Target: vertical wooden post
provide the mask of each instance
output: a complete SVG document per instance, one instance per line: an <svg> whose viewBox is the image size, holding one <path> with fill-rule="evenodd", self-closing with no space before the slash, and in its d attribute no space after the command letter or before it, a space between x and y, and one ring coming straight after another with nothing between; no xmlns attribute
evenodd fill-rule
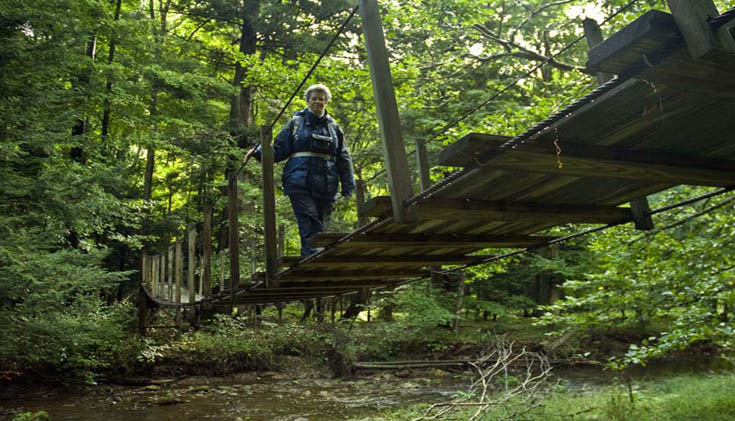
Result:
<svg viewBox="0 0 735 421"><path fill-rule="evenodd" d="M183 239L178 239L175 244L175 280L176 284L175 289L175 300L177 304L176 309L176 325L179 330L182 326L182 309L181 305L182 295L183 266Z"/></svg>
<svg viewBox="0 0 735 421"><path fill-rule="evenodd" d="M183 267L183 249L182 240L180 239L175 242L175 280L176 284L175 288L175 297L176 303L181 304L182 295Z"/></svg>
<svg viewBox="0 0 735 421"><path fill-rule="evenodd" d="M211 281L212 281L211 265L212 259L212 205L207 205L204 210L204 222L202 239L203 253L202 263L203 269L203 294L205 298L210 298L212 295Z"/></svg>
<svg viewBox="0 0 735 421"><path fill-rule="evenodd" d="M200 267L199 276L199 285L198 289L199 295L203 297L204 295L204 291L203 287L204 283L204 270L203 263L204 261L203 256L200 256L199 261L202 266Z"/></svg>
<svg viewBox="0 0 735 421"><path fill-rule="evenodd" d="M366 186L363 180L359 178L356 183L356 189L355 193L356 207L359 210L365 203L366 199ZM358 228L368 224L370 220L365 216L359 216L360 212L358 211Z"/></svg>
<svg viewBox="0 0 735 421"><path fill-rule="evenodd" d="M239 212L238 183L237 176L231 173L228 183L229 184L228 191L228 240L230 253L229 258L230 283L229 288L232 293L237 289L240 281L239 250L240 239L239 228ZM221 288L225 289L224 282L221 282Z"/></svg>
<svg viewBox="0 0 735 421"><path fill-rule="evenodd" d="M454 322L454 329L455 335L459 333L461 314L463 303L463 299L465 292L465 272L460 272L458 275L457 298L456 303L456 309L455 314L457 317Z"/></svg>
<svg viewBox="0 0 735 421"><path fill-rule="evenodd" d="M158 260L158 256L151 256L150 268L151 286L151 292L153 297L157 297L158 293L158 285L157 281L158 277L157 274Z"/></svg>
<svg viewBox="0 0 735 421"><path fill-rule="evenodd" d="M162 250L160 253L159 270L159 280L160 286L159 293L159 297L163 299L166 297L164 288L166 280L166 251Z"/></svg>
<svg viewBox="0 0 735 421"><path fill-rule="evenodd" d="M582 22L586 39L589 49L591 49L604 40L601 29L596 21L590 18L586 18ZM612 74L601 72L596 73L599 86L614 78Z"/></svg>
<svg viewBox="0 0 735 421"><path fill-rule="evenodd" d="M167 282L168 288L167 293L168 301L173 303L174 297L174 247L170 245L168 249L167 262Z"/></svg>
<svg viewBox="0 0 735 421"><path fill-rule="evenodd" d="M148 274L146 270L147 262L147 255L144 251L141 255L140 268L140 273L141 285L143 286L147 286L148 284Z"/></svg>
<svg viewBox="0 0 735 421"><path fill-rule="evenodd" d="M187 255L188 259L187 281L188 297L188 302L193 304L196 300L195 280L196 256L195 252L196 240L196 230L194 225L190 224L188 228L188 237L187 241L188 251Z"/></svg>
<svg viewBox="0 0 735 421"><path fill-rule="evenodd" d="M636 229L641 230L650 230L654 228L653 220L651 215L646 212L650 212L650 205L646 196L631 201L630 205ZM588 45L590 49L603 41L603 37L601 29L595 20L588 18L583 21L583 26ZM607 73L597 72L598 85L600 85L610 80L613 76Z"/></svg>
<svg viewBox="0 0 735 421"><path fill-rule="evenodd" d="M282 223L278 227L278 243L277 256L280 258L284 256L285 254L285 227Z"/></svg>
<svg viewBox="0 0 735 421"><path fill-rule="evenodd" d="M266 287L278 287L278 282L273 278L277 271L277 241L275 209L275 185L273 171L273 165L274 159L272 143L272 134L270 128L266 126L261 126L260 134L261 140L261 158L263 177L263 202L265 245L265 261Z"/></svg>
<svg viewBox="0 0 735 421"><path fill-rule="evenodd" d="M388 178L394 219L400 223L412 222L416 220L415 210L411 207L405 208L402 203L413 195L412 185L394 90L385 43L384 34L376 0L360 0L359 5L366 45L368 59L384 150L385 166Z"/></svg>
<svg viewBox="0 0 735 421"><path fill-rule="evenodd" d="M735 41L732 34L728 32L726 28L719 28L723 30L714 30L709 26L708 18L718 16L719 12L712 0L669 0L668 4L676 23L686 42L689 53L694 61L728 59L735 51Z"/></svg>
<svg viewBox="0 0 735 421"><path fill-rule="evenodd" d="M419 175L419 182L420 190L423 191L427 189L430 185L430 168L428 160L427 147L421 139L416 139L416 150L417 168Z"/></svg>

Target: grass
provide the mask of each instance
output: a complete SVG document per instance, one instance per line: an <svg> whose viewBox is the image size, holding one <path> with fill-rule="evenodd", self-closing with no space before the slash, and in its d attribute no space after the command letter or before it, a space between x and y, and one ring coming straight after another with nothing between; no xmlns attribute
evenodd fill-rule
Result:
<svg viewBox="0 0 735 421"><path fill-rule="evenodd" d="M617 421L662 421L715 420L720 421L735 420L735 399L732 392L735 388L735 373L725 374L679 375L654 381L634 382L630 385L626 384L610 385L582 392L554 391L551 396L540 402L540 406L520 418L511 418L533 421L556 421L563 420L590 421L594 420ZM426 404L408 409L388 412L379 417L367 418L370 420L399 421L416 419L425 413ZM469 419L471 412L454 412L452 417L446 419ZM501 414L496 412L484 418L484 420L507 419Z"/></svg>
<svg viewBox="0 0 735 421"><path fill-rule="evenodd" d="M609 386L590 392L576 394L568 393L555 394L546 401L542 413L535 420L558 420L562 419L589 420L638 420L642 421L695 420L735 420L735 398L732 393L735 388L735 374L717 375L699 375L687 374L655 381L635 382L631 385L617 385Z"/></svg>

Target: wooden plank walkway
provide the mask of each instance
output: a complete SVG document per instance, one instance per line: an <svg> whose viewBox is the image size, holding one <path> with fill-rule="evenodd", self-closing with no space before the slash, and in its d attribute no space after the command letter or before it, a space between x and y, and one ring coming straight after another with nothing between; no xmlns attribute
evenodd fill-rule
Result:
<svg viewBox="0 0 735 421"><path fill-rule="evenodd" d="M680 22L696 18L697 13L670 14L652 10L589 51L589 71L620 75L618 79L516 138L471 132L441 152L438 164L461 170L407 200L394 216L395 197L374 197L357 210L361 219L371 220L353 233L323 233L312 239L312 246L325 249L305 259L287 256L267 263L280 267L266 285L265 273L257 273L233 295L227 292L210 297L208 281L199 280L199 295L185 289L194 285L194 233L189 236L188 280L182 285L183 260L177 251L175 271L173 250L143 259L145 292L159 305L184 306L206 302L224 305L274 303L335 296L395 286L429 276L431 268L473 264L493 255L493 250L543 246L556 238L543 234L548 228L569 223L607 224L638 219L627 203L681 184L726 187L735 185L735 41L732 36L735 21L718 28L719 46L695 31L707 31L707 26ZM704 1L670 0L672 8L703 7ZM210 279L209 264L203 264L202 279ZM205 221L203 238L211 238L210 223ZM204 249L205 260L212 254Z"/></svg>
<svg viewBox="0 0 735 421"><path fill-rule="evenodd" d="M339 295L365 288L388 288L429 275L428 267L470 264L486 257L489 249L528 247L546 243L554 238L536 234L556 225L571 223L605 224L634 218L627 202L682 184L706 186L729 186L735 184L735 60L725 59L692 61L672 15L652 10L590 51L589 70L621 75L627 80L516 145L508 148L509 137L478 133L469 134L441 152L438 165L464 168L454 181L415 201L416 222L396 223L390 197L375 197L358 210L358 215L375 219L353 233L322 233L312 240L312 246L325 249L306 259L285 256L279 263L279 289L260 287L264 274L255 275L251 289L238 294L238 303L264 303Z"/></svg>

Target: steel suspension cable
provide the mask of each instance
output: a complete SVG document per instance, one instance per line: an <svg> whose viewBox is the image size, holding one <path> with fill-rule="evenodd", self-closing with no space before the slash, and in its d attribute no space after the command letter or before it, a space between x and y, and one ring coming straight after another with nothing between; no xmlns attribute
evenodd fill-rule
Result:
<svg viewBox="0 0 735 421"><path fill-rule="evenodd" d="M359 4L354 6L350 14L341 25L338 30L331 39L318 58L307 73L286 103L281 109L278 115L274 119L269 126L269 131L271 131L288 108L293 100L300 92L307 80L308 80L336 41L359 9ZM230 179L231 180L239 175L246 163L242 163L238 169L233 174Z"/></svg>
<svg viewBox="0 0 735 421"><path fill-rule="evenodd" d="M632 218L626 218L602 226L593 228L545 242L536 245L500 255L484 258L475 262L438 272L443 274L449 273L484 264L489 263L525 253L529 251L564 242L591 234L597 232L603 231L609 228L632 222ZM670 205L665 206L645 213L648 216L658 214L670 210L688 205L703 200L715 197L735 190L735 185L733 185L716 191L704 194Z"/></svg>

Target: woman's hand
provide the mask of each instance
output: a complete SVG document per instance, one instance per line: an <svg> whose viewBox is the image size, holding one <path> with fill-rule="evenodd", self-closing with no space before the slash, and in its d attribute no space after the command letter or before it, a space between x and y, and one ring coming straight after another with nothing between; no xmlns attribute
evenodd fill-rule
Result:
<svg viewBox="0 0 735 421"><path fill-rule="evenodd" d="M246 165L250 159L255 153L257 149L257 145L256 147L252 148L245 156L243 160L243 165Z"/></svg>

